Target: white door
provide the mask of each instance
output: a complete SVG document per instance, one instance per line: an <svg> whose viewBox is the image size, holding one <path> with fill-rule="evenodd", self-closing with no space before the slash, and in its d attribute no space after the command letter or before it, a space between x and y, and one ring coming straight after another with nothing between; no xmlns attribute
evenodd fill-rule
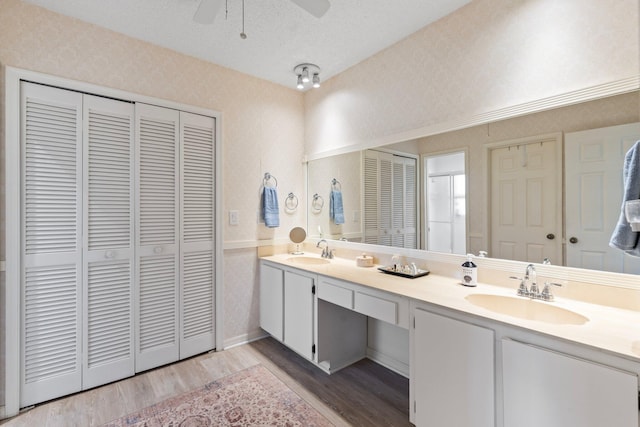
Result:
<svg viewBox="0 0 640 427"><path fill-rule="evenodd" d="M81 390L81 334L82 232L82 94L34 84L21 83L22 109L21 131L22 137L22 272L21 395L19 406L23 407Z"/></svg>
<svg viewBox="0 0 640 427"><path fill-rule="evenodd" d="M526 143L491 150L491 244L490 253L492 257L529 262L541 263L546 257L556 264L562 264L562 244L561 203L559 197L561 177L556 154L557 142L553 139Z"/></svg>
<svg viewBox="0 0 640 427"><path fill-rule="evenodd" d="M504 427L565 427L569 426L592 427L612 426L621 427L638 427L638 377L634 374L617 370L609 367L503 338L502 346Z"/></svg>
<svg viewBox="0 0 640 427"><path fill-rule="evenodd" d="M179 111L142 104L136 104L136 160L137 164L136 257L136 275L138 279L136 322L136 372L179 360L179 241L179 189L178 185L179 163Z"/></svg>
<svg viewBox="0 0 640 427"><path fill-rule="evenodd" d="M314 316L313 303L313 290L315 282L313 278L287 271L285 271L284 276L284 344L309 360L313 360L313 320Z"/></svg>
<svg viewBox="0 0 640 427"><path fill-rule="evenodd" d="M215 206L214 202L215 152L215 119L190 113L180 112L181 165L181 242L180 247L181 281L180 359L213 349L215 345L214 310L214 218Z"/></svg>
<svg viewBox="0 0 640 427"><path fill-rule="evenodd" d="M622 172L625 153L640 139L640 123L623 125L565 134L566 216L566 240L567 266L617 272L640 274L640 258L630 256L619 250L609 246L609 241L620 214L623 195Z"/></svg>
<svg viewBox="0 0 640 427"><path fill-rule="evenodd" d="M415 317L414 344L411 362L414 373L411 379L414 392L415 423L417 427L443 426L470 427L494 427L494 332L488 329L428 312L418 308L414 311Z"/></svg>
<svg viewBox="0 0 640 427"><path fill-rule="evenodd" d="M117 380L134 374L133 282L134 264L133 252L134 242L134 183L133 179L134 153L134 107L132 103L84 95L84 179L85 197L83 213L84 233L83 263L84 267L83 302L84 331L83 336L83 388L89 388Z"/></svg>
<svg viewBox="0 0 640 427"><path fill-rule="evenodd" d="M284 323L283 319L284 313L284 270L262 263L260 265L260 293L259 297L260 311L259 315L260 327L276 339L283 342L283 337Z"/></svg>
<svg viewBox="0 0 640 427"><path fill-rule="evenodd" d="M417 220L417 160L415 159L367 149L365 153L363 174L364 190L364 224L365 242L389 246L416 248L418 231Z"/></svg>

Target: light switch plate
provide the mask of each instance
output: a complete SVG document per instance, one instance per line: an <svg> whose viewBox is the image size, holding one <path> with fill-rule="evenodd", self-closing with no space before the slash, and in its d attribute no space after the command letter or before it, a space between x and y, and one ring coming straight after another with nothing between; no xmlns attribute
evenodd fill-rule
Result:
<svg viewBox="0 0 640 427"><path fill-rule="evenodd" d="M239 225L239 212L236 210L230 210L229 213L229 225L230 225L234 226Z"/></svg>

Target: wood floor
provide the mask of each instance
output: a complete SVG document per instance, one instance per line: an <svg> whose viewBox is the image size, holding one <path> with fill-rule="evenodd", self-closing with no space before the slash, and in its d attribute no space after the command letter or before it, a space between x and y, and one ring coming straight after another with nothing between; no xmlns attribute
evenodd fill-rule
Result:
<svg viewBox="0 0 640 427"><path fill-rule="evenodd" d="M367 359L361 361L330 376L324 373L273 339L268 338L220 352L202 355L117 382L40 405L28 410L13 418L0 423L4 426L35 426L42 427L97 426L171 397L199 387L209 382L257 364L263 364L283 382L337 426L409 426L409 385L407 379L390 371Z"/></svg>

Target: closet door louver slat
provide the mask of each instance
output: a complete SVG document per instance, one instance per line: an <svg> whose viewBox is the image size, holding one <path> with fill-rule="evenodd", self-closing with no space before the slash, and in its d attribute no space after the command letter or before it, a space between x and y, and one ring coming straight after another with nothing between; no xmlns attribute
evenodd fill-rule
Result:
<svg viewBox="0 0 640 427"><path fill-rule="evenodd" d="M215 134L215 119L188 113L180 112L180 134L182 150L181 157L181 181L182 185L181 200L182 213L181 230L181 310L180 359L213 349L215 345L214 324L214 252L214 188L215 164L214 160Z"/></svg>
<svg viewBox="0 0 640 427"><path fill-rule="evenodd" d="M83 307L85 323L84 340L84 362L83 387L88 388L134 375L133 316L133 225L134 221L133 174L133 136L134 105L130 103L85 95L84 100L84 164L86 169L84 177L87 196L85 204L84 301Z"/></svg>
<svg viewBox="0 0 640 427"><path fill-rule="evenodd" d="M22 106L22 226L23 230L22 277L22 306L21 406L26 406L81 390L81 341L80 280L82 276L80 231L81 227L81 165L82 95L72 92L23 82L21 86Z"/></svg>
<svg viewBox="0 0 640 427"><path fill-rule="evenodd" d="M179 200L178 174L179 170L179 111L142 104L136 104L137 196L136 222L138 231L136 249L136 268L138 280L137 305L136 371L138 372L178 360L179 354L179 274L178 244L179 216L178 204Z"/></svg>

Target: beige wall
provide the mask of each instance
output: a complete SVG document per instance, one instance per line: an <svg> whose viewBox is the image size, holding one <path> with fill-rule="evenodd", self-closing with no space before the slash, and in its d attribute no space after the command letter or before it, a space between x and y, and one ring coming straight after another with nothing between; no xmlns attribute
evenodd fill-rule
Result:
<svg viewBox="0 0 640 427"><path fill-rule="evenodd" d="M306 153L313 157L317 153L354 147L359 148L398 141L395 137L417 129L433 129L447 123L594 86L640 76L639 0L475 0L464 7L333 78L323 82L322 90L310 92L305 98L305 135Z"/></svg>
<svg viewBox="0 0 640 427"><path fill-rule="evenodd" d="M258 239L285 238L293 225L304 225L304 202L294 214L281 215L281 227L270 230L258 223L259 193L264 173L269 172L278 178L280 198L292 191L305 201L303 157L303 95L299 92L131 38L15 0L3 0L0 4L0 64L34 71L214 110L222 112L224 215L224 240L254 242ZM255 248L225 252L225 340L239 339L258 330L256 253ZM227 213L230 209L239 210L240 226L228 226ZM4 384L4 338L0 343L0 384ZM2 226L0 259L4 260L4 206L0 220ZM4 333L4 304L0 308L0 339ZM0 76L0 102L4 102L4 69ZM0 387L0 406L4 401L4 387ZM4 131L0 145L4 154ZM4 301L3 285L0 292Z"/></svg>

